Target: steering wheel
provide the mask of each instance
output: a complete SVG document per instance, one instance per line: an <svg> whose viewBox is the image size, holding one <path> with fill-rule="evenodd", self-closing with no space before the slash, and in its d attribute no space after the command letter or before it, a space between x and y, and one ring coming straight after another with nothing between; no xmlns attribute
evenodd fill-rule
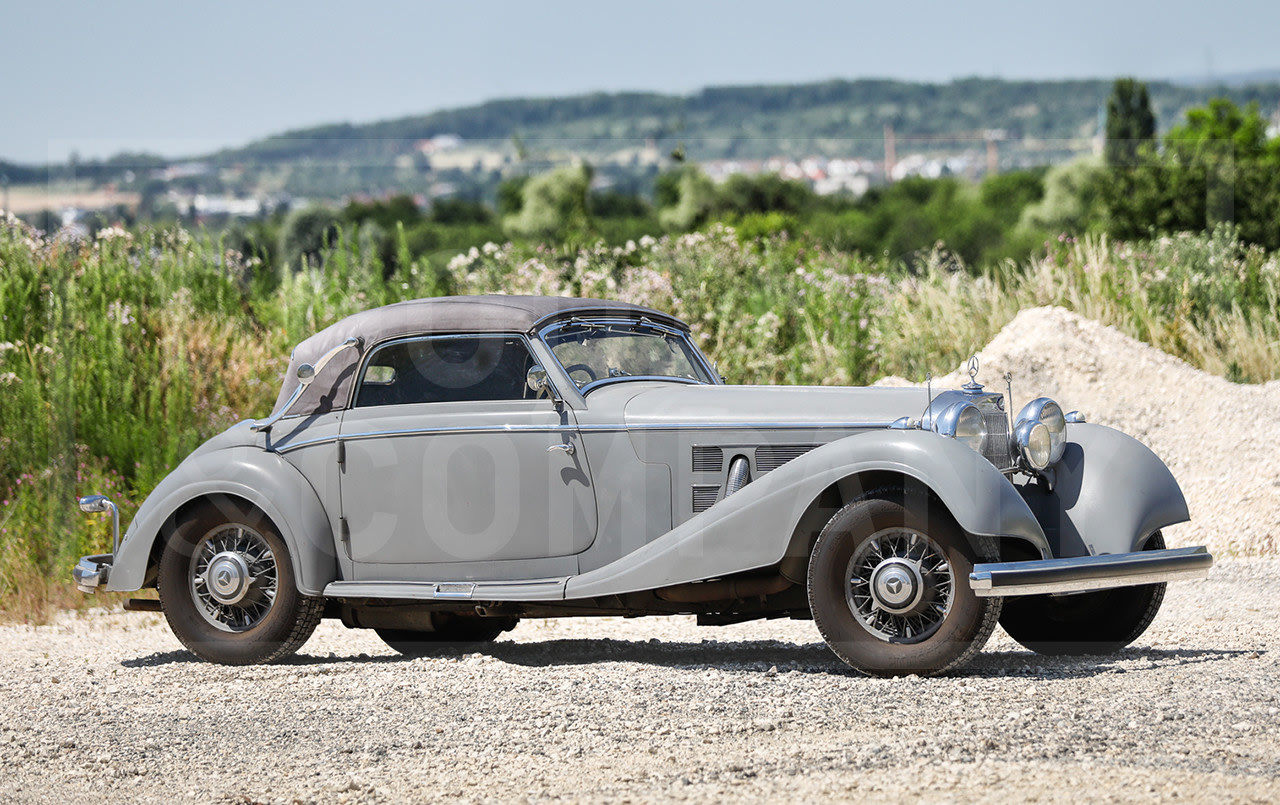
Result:
<svg viewBox="0 0 1280 805"><path fill-rule="evenodd" d="M598 379L597 375L590 366L584 363L576 363L565 368L567 374L571 375L576 371L581 371L586 373L590 377L588 382L592 382Z"/></svg>

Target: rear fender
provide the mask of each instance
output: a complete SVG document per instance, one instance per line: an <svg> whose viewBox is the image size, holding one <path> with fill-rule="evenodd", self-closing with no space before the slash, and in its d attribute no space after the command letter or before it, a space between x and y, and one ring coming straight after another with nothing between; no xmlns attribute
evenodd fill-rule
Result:
<svg viewBox="0 0 1280 805"><path fill-rule="evenodd" d="M933 433L916 430L878 430L851 436L819 447L758 478L739 491L639 549L606 566L568 580L566 598L581 598L651 589L776 565L788 554L794 536L801 537L800 521L825 492L836 485L844 499L857 495L861 477L895 476L913 479L936 495L966 532L977 535L1019 538L1029 543L1043 556L1049 555L1045 535L1016 489L990 462L965 445ZM807 541L799 550L808 551Z"/></svg>
<svg viewBox="0 0 1280 805"><path fill-rule="evenodd" d="M1167 466L1146 446L1126 434L1104 426L1080 423L1067 425L1068 441L1061 461L1054 468L1054 482L1050 494L1034 482L1019 489L1042 525L1055 558L1138 552L1156 530L1190 519L1185 498Z"/></svg>
<svg viewBox="0 0 1280 805"><path fill-rule="evenodd" d="M297 588L306 595L317 595L339 575L331 524L315 491L298 470L277 455L253 446L194 453L166 477L146 499L126 532L118 554L114 557L106 589L114 591L139 590L147 581L149 565L156 542L176 513L192 502L221 495L239 498L262 510L278 530L290 551Z"/></svg>

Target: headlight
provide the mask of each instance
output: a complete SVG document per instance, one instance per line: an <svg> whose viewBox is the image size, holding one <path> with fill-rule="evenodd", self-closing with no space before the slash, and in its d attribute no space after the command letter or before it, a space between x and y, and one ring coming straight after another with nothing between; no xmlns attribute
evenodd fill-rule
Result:
<svg viewBox="0 0 1280 805"><path fill-rule="evenodd" d="M1043 423L1030 420L1023 420L1017 427L1015 431L1015 437L1022 455L1030 467L1038 471L1043 470L1051 463L1052 451L1052 440L1049 430Z"/></svg>
<svg viewBox="0 0 1280 805"><path fill-rule="evenodd" d="M958 402L946 408L938 418L936 428L939 434L962 441L976 451L981 452L982 444L986 434L985 422L981 413L976 406L965 402Z"/></svg>
<svg viewBox="0 0 1280 805"><path fill-rule="evenodd" d="M1056 402L1049 398L1042 397L1034 400L1022 408L1016 420L1015 429L1019 445L1028 461L1037 471L1060 460L1065 449L1065 432L1066 420L1061 408ZM1045 427L1048 449L1047 458L1041 466L1037 464L1028 453L1028 449L1022 437L1023 431L1022 427L1025 423L1040 424ZM1035 440L1031 435L1028 430L1028 440Z"/></svg>

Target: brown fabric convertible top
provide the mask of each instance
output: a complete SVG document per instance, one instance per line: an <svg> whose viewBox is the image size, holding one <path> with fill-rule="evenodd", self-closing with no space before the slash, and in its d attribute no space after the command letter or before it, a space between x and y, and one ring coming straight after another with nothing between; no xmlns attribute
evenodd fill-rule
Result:
<svg viewBox="0 0 1280 805"><path fill-rule="evenodd" d="M314 363L329 350L353 336L363 339L362 348L345 350L336 355L304 393L288 414L308 415L324 413L345 407L361 360L371 347L390 339L416 335L458 333L530 333L542 323L566 315L609 314L650 318L656 321L686 329L686 325L660 311L617 301L530 296L478 295L411 300L354 314L300 342L293 352L273 413L284 405L297 387L297 368L304 363Z"/></svg>

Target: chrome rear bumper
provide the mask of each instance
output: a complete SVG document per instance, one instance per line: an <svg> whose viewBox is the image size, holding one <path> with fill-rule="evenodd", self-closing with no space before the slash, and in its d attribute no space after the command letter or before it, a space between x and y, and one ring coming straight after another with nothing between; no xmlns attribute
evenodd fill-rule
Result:
<svg viewBox="0 0 1280 805"><path fill-rule="evenodd" d="M95 593L98 588L107 585L113 554L102 554L82 557L72 571L73 579L78 589L82 592L90 594Z"/></svg>
<svg viewBox="0 0 1280 805"><path fill-rule="evenodd" d="M1119 554L1032 561L976 564L969 576L971 587L977 597L991 597L1076 592L1206 577L1214 559L1203 546L1191 547Z"/></svg>

